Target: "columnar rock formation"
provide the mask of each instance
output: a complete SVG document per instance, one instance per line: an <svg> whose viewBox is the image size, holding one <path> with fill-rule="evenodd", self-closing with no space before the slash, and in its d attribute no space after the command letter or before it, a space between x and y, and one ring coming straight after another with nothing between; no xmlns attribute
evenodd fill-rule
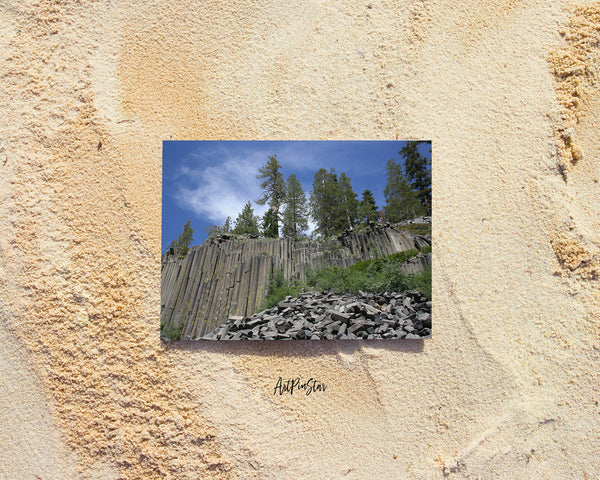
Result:
<svg viewBox="0 0 600 480"><path fill-rule="evenodd" d="M258 310L267 293L269 280L275 269L281 269L286 280L305 280L307 267L315 271L328 266L346 267L360 261L411 249L419 249L431 243L428 238L385 227L377 232L362 234L349 234L338 240L319 242L306 240L295 242L290 239L215 238L199 246L191 247L185 257L181 258L167 254L163 255L161 286L161 324L167 328L181 330L181 339L198 339L224 323L232 316L249 316ZM411 270L419 269L419 265L412 265Z"/></svg>

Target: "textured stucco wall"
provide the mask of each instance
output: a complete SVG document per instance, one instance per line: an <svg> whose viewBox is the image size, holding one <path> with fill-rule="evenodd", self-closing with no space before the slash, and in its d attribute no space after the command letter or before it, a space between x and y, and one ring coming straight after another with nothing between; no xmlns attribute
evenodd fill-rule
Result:
<svg viewBox="0 0 600 480"><path fill-rule="evenodd" d="M0 5L0 407L0 477L9 478L256 478L592 478L600 469L599 351L600 157L598 96L600 4L563 1L372 1L244 2L70 2L4 0ZM431 138L434 152L434 339L423 342L381 343L290 342L164 346L159 340L161 142L165 139L390 139ZM329 387L310 396L272 395L278 377L316 377Z"/></svg>

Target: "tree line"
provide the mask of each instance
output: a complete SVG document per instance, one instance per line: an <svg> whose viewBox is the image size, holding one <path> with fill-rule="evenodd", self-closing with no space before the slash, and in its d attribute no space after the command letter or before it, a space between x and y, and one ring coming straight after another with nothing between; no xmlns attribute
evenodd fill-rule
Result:
<svg viewBox="0 0 600 480"><path fill-rule="evenodd" d="M372 222L383 221L393 223L431 213L431 179L430 160L419 152L418 147L421 142L431 146L431 142L410 141L398 152L404 160L403 164L391 159L386 163L386 185L384 191L386 205L381 208L377 206L372 191L363 190L360 201L352 187L350 178L343 172L338 175L334 169L327 170L321 167L315 174L311 192L307 196L295 173L285 179L281 171L282 166L275 155L269 156L266 164L260 168L256 179L260 181L261 196L255 202L259 205L268 205L268 209L261 218L254 214L252 202L248 201L233 223L230 216L222 226L212 225L206 228L209 236L223 233L259 235L268 238L289 237L296 240L305 236L308 229L308 219L312 219L316 225L315 233L320 237L327 238Z"/></svg>
<svg viewBox="0 0 600 480"><path fill-rule="evenodd" d="M295 173L285 179L281 171L282 166L275 155L269 157L265 165L259 169L257 178L260 182L261 196L254 202L258 205L269 205L262 219L254 213L252 202L248 201L234 221L229 216L223 225L211 225L205 229L210 237L220 234L255 235L270 238L286 237L297 240L306 236L309 218L316 224L315 233L319 238L328 238L339 234L349 229L353 230L377 221L395 223L408 219L431 214L431 171L429 158L420 154L418 144L425 143L431 150L431 142L410 141L398 152L404 161L400 163L391 158L386 165L386 185L384 191L386 204L379 208L370 189L363 190L360 201L351 184L351 180L344 171L338 175L334 169L327 170L322 168L315 173L311 192L307 195ZM181 236L170 245L178 251L187 250L193 230L188 219Z"/></svg>

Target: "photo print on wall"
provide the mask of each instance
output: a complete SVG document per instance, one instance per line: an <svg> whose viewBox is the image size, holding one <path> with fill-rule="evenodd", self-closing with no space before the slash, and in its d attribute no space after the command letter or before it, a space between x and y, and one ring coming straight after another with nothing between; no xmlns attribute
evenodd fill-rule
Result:
<svg viewBox="0 0 600 480"><path fill-rule="evenodd" d="M431 141L163 141L163 175L161 288L161 337L164 341L187 340L286 340L419 339L431 337L431 248Z"/></svg>

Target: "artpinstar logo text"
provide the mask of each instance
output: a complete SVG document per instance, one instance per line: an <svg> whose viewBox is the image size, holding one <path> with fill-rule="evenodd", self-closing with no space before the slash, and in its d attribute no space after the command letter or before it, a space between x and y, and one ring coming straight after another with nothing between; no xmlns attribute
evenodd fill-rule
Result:
<svg viewBox="0 0 600 480"><path fill-rule="evenodd" d="M291 396L295 391L298 392L304 391L307 396L314 392L325 391L327 387L324 383L311 377L311 378L303 382L301 381L300 377L284 380L280 376L274 388L274 396L278 393L281 395L288 392Z"/></svg>

